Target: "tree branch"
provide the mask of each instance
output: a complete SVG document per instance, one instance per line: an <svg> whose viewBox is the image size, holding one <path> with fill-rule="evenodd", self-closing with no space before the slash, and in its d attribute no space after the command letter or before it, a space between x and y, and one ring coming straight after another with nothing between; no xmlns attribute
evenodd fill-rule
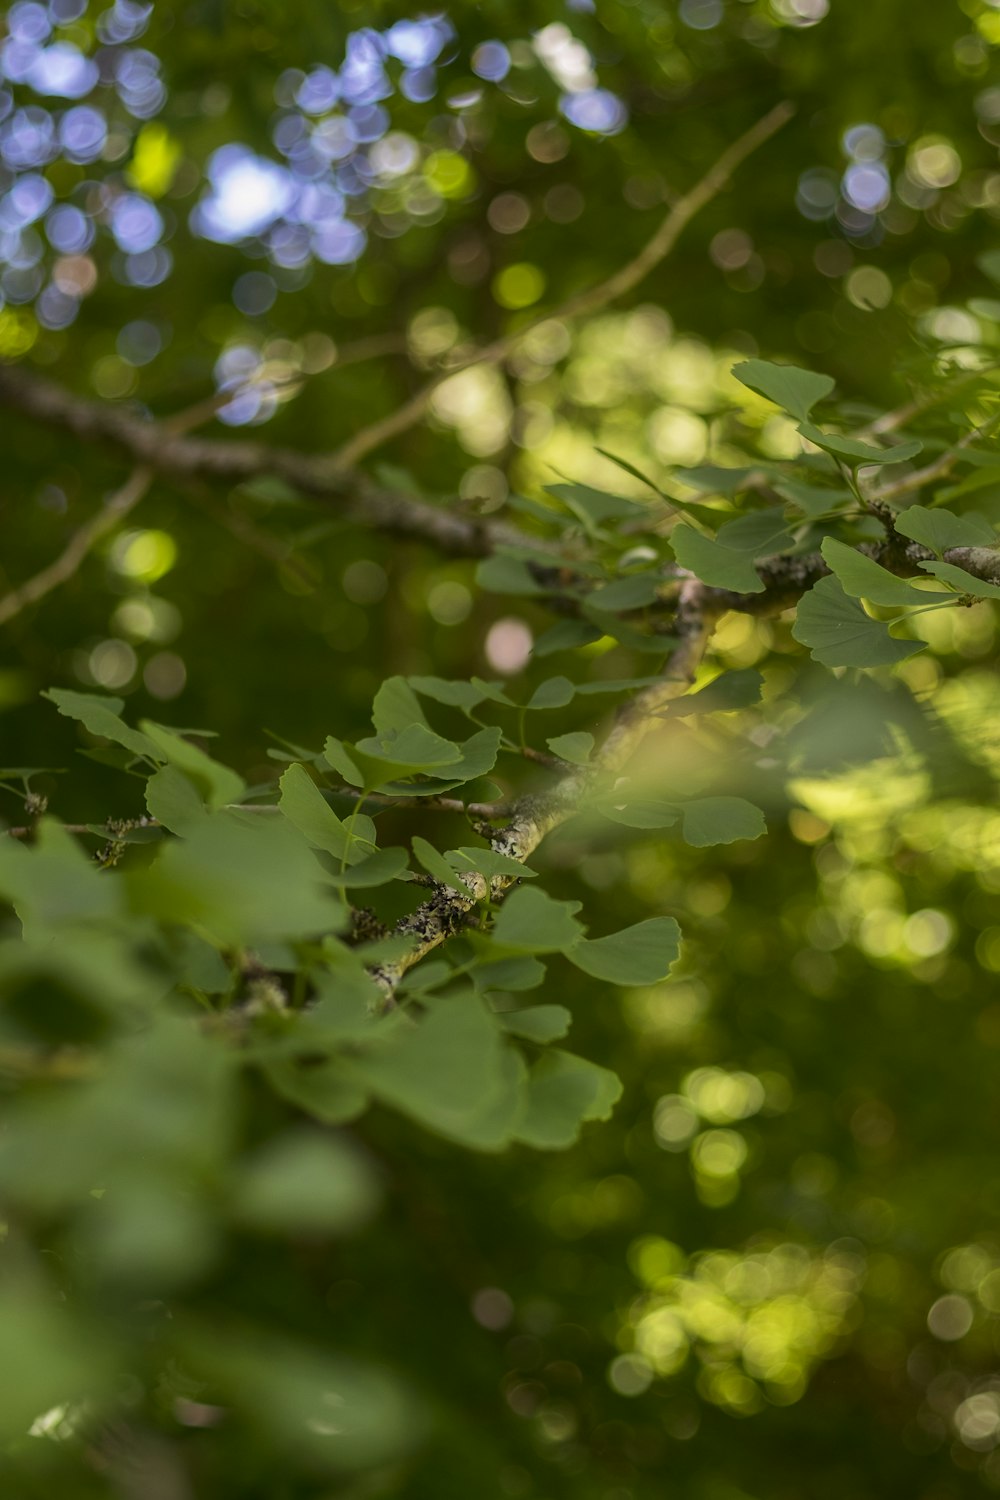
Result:
<svg viewBox="0 0 1000 1500"><path fill-rule="evenodd" d="M457 556L483 557L504 545L527 546L558 555L559 547L502 521L473 515L454 506L433 504L374 483L358 470L333 470L317 456L252 442L188 437L170 419L160 420L138 414L136 410L82 397L18 366L0 366L0 403L89 443L110 443L152 470L178 480L206 479L238 484L266 476L280 478L304 495L339 504L346 519L391 534L425 541ZM219 401L215 397L196 408L204 421L217 409Z"/></svg>
<svg viewBox="0 0 1000 1500"><path fill-rule="evenodd" d="M648 734L659 725L664 706L689 690L716 622L727 606L718 604L704 585L695 580L685 583L675 622L680 641L658 682L635 697L620 710L602 746L590 765L565 775L550 792L522 797L514 802L507 823L489 838L493 851L524 863L547 835L585 805L602 779L622 769ZM491 881L472 873L460 877L469 894L439 885L432 896L396 924L394 935L411 940L411 946L399 959L371 970L389 1005L404 974L444 940L467 925L481 899L500 896L514 884L513 877L497 877Z"/></svg>
<svg viewBox="0 0 1000 1500"><path fill-rule="evenodd" d="M357 433L324 460L332 468L353 466L375 449L415 424L425 412L436 390L451 377L478 364L495 364L506 358L529 332L552 319L569 319L596 311L628 293L669 255L687 224L725 187L736 168L786 124L794 114L795 106L783 101L725 150L697 185L673 204L660 227L635 258L596 286L575 295L440 372L396 410Z"/></svg>

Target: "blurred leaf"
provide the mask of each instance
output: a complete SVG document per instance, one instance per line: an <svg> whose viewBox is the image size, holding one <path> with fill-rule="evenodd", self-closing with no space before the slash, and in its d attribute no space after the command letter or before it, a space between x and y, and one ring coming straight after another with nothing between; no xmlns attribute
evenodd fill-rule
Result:
<svg viewBox="0 0 1000 1500"><path fill-rule="evenodd" d="M189 777L204 797L210 807L216 810L241 799L246 789L246 783L236 773L212 759L197 747L189 743L171 730L145 719L141 725L142 730L155 747L158 759L165 760Z"/></svg>
<svg viewBox="0 0 1000 1500"><path fill-rule="evenodd" d="M546 1004L519 1010L497 1012L497 1018L503 1029L515 1036L541 1044L545 1044L565 1036L572 1022L572 1014L563 1006Z"/></svg>
<svg viewBox="0 0 1000 1500"><path fill-rule="evenodd" d="M257 1327L240 1328L220 1323L196 1323L186 1319L172 1337L181 1360L199 1382L204 1399L236 1407L242 1414L254 1444L272 1448L275 1457L295 1455L296 1460L332 1473L380 1467L393 1461L413 1445L421 1431L421 1417L414 1401L393 1378L371 1365L288 1341Z"/></svg>
<svg viewBox="0 0 1000 1500"><path fill-rule="evenodd" d="M115 1379L110 1348L97 1330L84 1324L58 1294L26 1268L18 1269L15 1262L0 1285L0 1440L23 1440L33 1421L54 1406L85 1401L94 1415L112 1399Z"/></svg>
<svg viewBox="0 0 1000 1500"><path fill-rule="evenodd" d="M233 1187L233 1211L240 1222L263 1232L317 1235L340 1235L356 1231L373 1217L379 1205L380 1194L373 1167L348 1140L315 1131L288 1131L267 1142L238 1172Z"/></svg>
<svg viewBox="0 0 1000 1500"><path fill-rule="evenodd" d="M759 808L742 798L723 796L690 800L677 804L682 817L683 837L688 844L698 847L726 844L745 839L752 840L762 836L767 831L764 816Z"/></svg>
<svg viewBox="0 0 1000 1500"><path fill-rule="evenodd" d="M614 1073L587 1060L557 1049L548 1049L529 1072L526 1112L517 1127L516 1139L542 1150L564 1149L574 1143L585 1121L608 1119L622 1091L621 1083Z"/></svg>
<svg viewBox="0 0 1000 1500"><path fill-rule="evenodd" d="M701 534L686 524L680 524L671 531L670 540L678 562L702 581L709 585L741 593L759 593L764 591L765 586L754 566L752 556L742 551L737 551Z"/></svg>
<svg viewBox="0 0 1000 1500"><path fill-rule="evenodd" d="M664 709L664 717L683 717L712 712L730 712L754 705L761 700L763 681L761 673L753 668L721 673L703 688L674 700Z"/></svg>
<svg viewBox="0 0 1000 1500"><path fill-rule="evenodd" d="M411 1116L428 1129L440 1131L461 1140L465 1122L475 1116L503 1086L500 1034L479 998L470 990L459 996L428 1001L427 1014L418 1022L397 1026L374 1046L344 1061L349 1076L382 1102Z"/></svg>
<svg viewBox="0 0 1000 1500"><path fill-rule="evenodd" d="M656 573L641 573L618 579L598 588L587 597L591 608L613 612L624 612L640 608L653 602L657 597L662 580Z"/></svg>

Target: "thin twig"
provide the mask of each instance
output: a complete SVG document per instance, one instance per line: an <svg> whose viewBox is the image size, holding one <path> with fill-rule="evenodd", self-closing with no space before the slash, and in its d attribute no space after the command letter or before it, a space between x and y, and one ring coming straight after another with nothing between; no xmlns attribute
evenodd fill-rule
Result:
<svg viewBox="0 0 1000 1500"><path fill-rule="evenodd" d="M123 485L108 498L103 507L73 534L63 551L54 561L0 599L0 625L8 623L30 605L39 601L73 576L91 550L104 536L113 531L146 494L155 476L152 469L144 465L137 465Z"/></svg>
<svg viewBox="0 0 1000 1500"><path fill-rule="evenodd" d="M6 624L30 605L39 601L73 576L96 544L115 529L146 495L155 477L155 468L151 463L139 462L121 487L109 497L98 511L73 534L62 552L53 562L0 598L0 625ZM161 426L167 439L177 438L207 421L233 396L230 392L225 398L218 396L189 407L165 421Z"/></svg>
<svg viewBox="0 0 1000 1500"><path fill-rule="evenodd" d="M456 374L482 363L495 364L506 358L527 334L545 322L573 318L598 310L627 294L670 254L686 225L725 187L736 168L787 123L794 113L794 105L783 101L725 150L697 185L674 203L655 234L631 261L596 286L571 297L508 334L475 351L439 373L396 410L359 431L327 458L331 468L351 467L376 448L414 425L422 417L439 386Z"/></svg>

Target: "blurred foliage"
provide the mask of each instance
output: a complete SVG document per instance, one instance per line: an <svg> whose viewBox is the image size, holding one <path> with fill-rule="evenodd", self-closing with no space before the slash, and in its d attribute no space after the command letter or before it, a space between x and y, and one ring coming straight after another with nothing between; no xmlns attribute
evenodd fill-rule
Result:
<svg viewBox="0 0 1000 1500"><path fill-rule="evenodd" d="M164 478L59 590L3 627L1 815L32 837L0 840L3 1273L0 1283L0 1475L4 1496L442 1500L481 1493L522 1500L771 1500L895 1494L943 1500L1000 1488L1000 1174L996 1168L1000 854L997 636L990 586L966 574L964 606L914 615L899 580L857 574L857 544L880 533L856 503L879 479L842 441L890 408L928 398L904 476L983 423L983 436L895 527L937 553L989 539L1000 519L995 440L1000 9L988 0L919 7L829 0L486 0L433 16L391 3L14 0L0 21L0 353L85 395L165 416L216 393L228 436L320 452L394 409L462 349L509 331L626 263L719 153L781 98L796 103L795 121L744 166L630 299L583 320L546 319L501 366L477 366L439 385L427 419L368 461L381 483L572 541L591 569L545 596L517 556L476 564L368 530L272 481L225 487ZM487 773L505 796L546 785L518 745L586 763L610 700L587 689L648 678L661 663L648 577L672 553L712 585L753 589L756 558L789 548L805 553L823 534L833 577L798 619L725 615L698 687L712 701L671 713L642 767L649 799L630 820L610 798L548 838L494 939L471 933L436 957L412 972L399 1023L372 1042L371 983L348 936L344 873L370 860L371 943L413 903L412 879L467 870L485 845L459 814L355 806L343 768L360 740L378 762L373 702L383 681L409 678L439 744L402 770L439 784L481 722L499 727ZM43 569L124 478L121 458L3 411L0 587ZM677 919L685 942L669 978L608 971L578 939ZM511 1085L523 1058L541 1075L526 1144L472 1153L517 1132L482 1109ZM427 682L501 678L469 724ZM841 671L843 629L861 633L899 665ZM316 1050L306 1068L275 976L296 974L295 1018ZM589 630L546 604L605 590ZM610 453L689 510L669 541L653 490ZM776 389L772 358L830 377ZM227 811L231 803L273 806L281 771L284 817ZM775 486L767 506L745 505L749 472ZM630 501L605 525L594 490ZM177 837L140 825L152 811Z"/></svg>

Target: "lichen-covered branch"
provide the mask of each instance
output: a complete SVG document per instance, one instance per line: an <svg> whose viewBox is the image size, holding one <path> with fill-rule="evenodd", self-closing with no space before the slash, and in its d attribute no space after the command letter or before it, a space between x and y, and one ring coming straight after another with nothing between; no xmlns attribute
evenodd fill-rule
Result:
<svg viewBox="0 0 1000 1500"><path fill-rule="evenodd" d="M692 579L684 585L676 616L676 632L681 637L658 682L629 701L619 712L592 764L566 774L551 790L516 800L505 824L490 836L491 847L498 853L524 863L550 833L583 807L600 782L623 768L649 733L660 725L660 714L670 701L689 691L715 624L725 607L718 607L705 586ZM500 896L515 883L513 878L494 878L491 883L476 873L461 876L469 895L439 885L432 896L397 924L394 934L409 941L410 947L397 961L376 967L372 973L389 1003L402 976L443 941L467 925L483 898Z"/></svg>

